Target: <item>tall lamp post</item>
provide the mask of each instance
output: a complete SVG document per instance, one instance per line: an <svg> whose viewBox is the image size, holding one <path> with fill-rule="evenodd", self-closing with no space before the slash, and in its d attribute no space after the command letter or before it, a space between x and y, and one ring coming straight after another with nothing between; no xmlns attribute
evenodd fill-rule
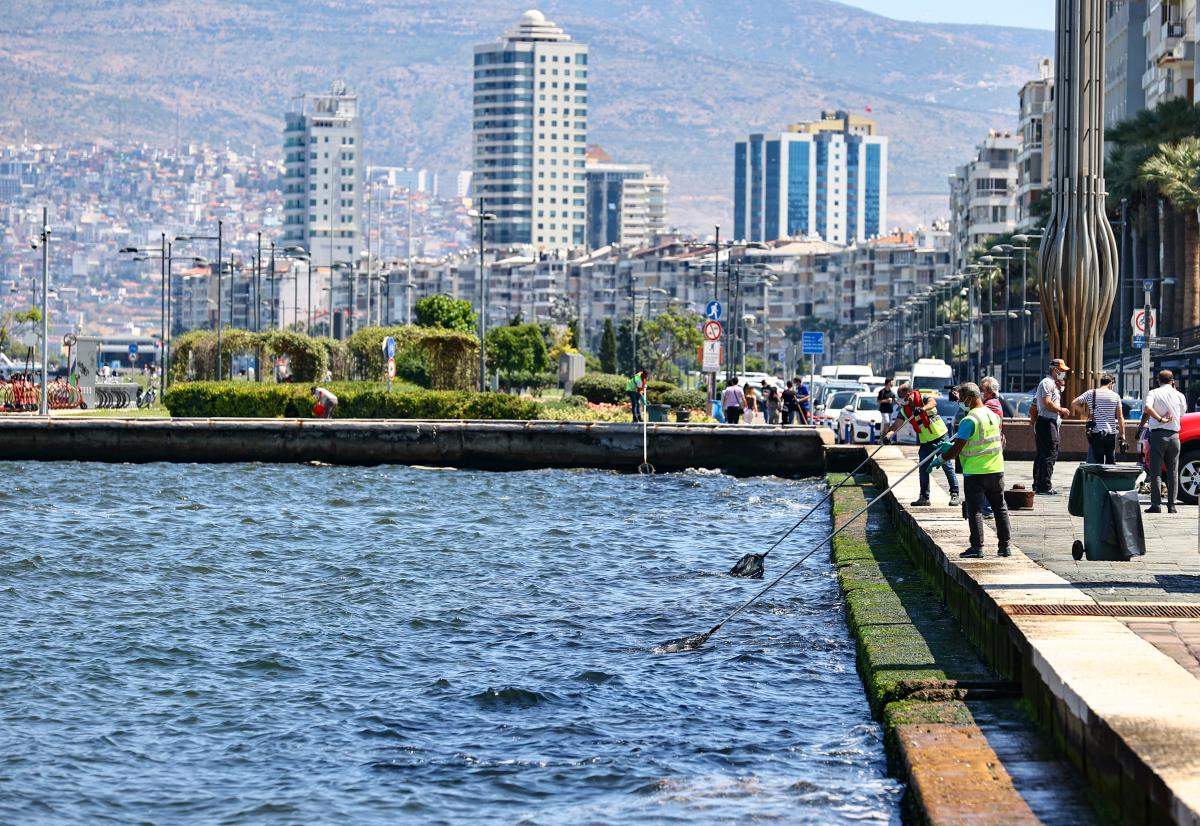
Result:
<svg viewBox="0 0 1200 826"><path fill-rule="evenodd" d="M49 244L52 230L48 223L48 207L42 209L42 222L38 233L31 241L31 247L35 250L41 249L41 390L39 402L39 415L48 416L49 411L48 400L48 262Z"/></svg>
<svg viewBox="0 0 1200 826"><path fill-rule="evenodd" d="M468 213L469 217L478 221L479 283L479 344L480 350L479 373L479 391L484 392L486 388L486 347L485 343L486 329L487 295L487 283L484 245L485 241L485 228L487 223L497 221L497 216L493 213L483 211L484 201L480 199L479 208Z"/></svg>
<svg viewBox="0 0 1200 826"><path fill-rule="evenodd" d="M221 275L223 264L223 220L218 220L217 235L211 236L177 235L174 240L175 243L184 243L192 241L217 241L217 249L216 264L218 280L218 295L216 321L217 351L217 356L215 368L217 381L221 379Z"/></svg>
<svg viewBox="0 0 1200 826"><path fill-rule="evenodd" d="M161 278L160 337L159 360L160 385L159 392L160 400L165 391L166 358L167 336L168 268L170 246L166 240L165 232L160 234L160 246L156 248L148 248L126 247L118 251L122 254L134 254L136 262L156 259L160 261Z"/></svg>

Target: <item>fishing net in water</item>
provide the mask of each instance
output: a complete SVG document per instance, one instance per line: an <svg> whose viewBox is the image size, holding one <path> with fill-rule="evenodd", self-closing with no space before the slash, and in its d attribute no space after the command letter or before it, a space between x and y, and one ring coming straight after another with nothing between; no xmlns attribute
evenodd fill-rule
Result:
<svg viewBox="0 0 1200 826"><path fill-rule="evenodd" d="M729 572L731 576L743 578L762 579L765 571L764 560L765 554L746 554L735 564Z"/></svg>

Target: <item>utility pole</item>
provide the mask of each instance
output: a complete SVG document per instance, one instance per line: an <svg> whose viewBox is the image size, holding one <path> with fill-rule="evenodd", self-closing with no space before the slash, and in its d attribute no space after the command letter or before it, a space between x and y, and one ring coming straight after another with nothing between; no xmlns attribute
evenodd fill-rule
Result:
<svg viewBox="0 0 1200 826"><path fill-rule="evenodd" d="M1118 272L1118 296L1119 300L1118 321L1118 365L1117 378L1118 394L1121 398L1125 398L1125 344L1128 333L1124 327L1127 312L1126 303L1125 276L1128 265L1128 245L1129 233L1128 198L1122 198L1120 203L1121 223L1121 251Z"/></svg>
<svg viewBox="0 0 1200 826"><path fill-rule="evenodd" d="M1141 387L1142 393L1141 397L1144 403L1150 390L1151 353L1150 348L1150 334L1153 328L1151 324L1152 312L1152 281L1148 278L1143 281L1144 300L1143 304L1144 322L1144 331L1141 354Z"/></svg>

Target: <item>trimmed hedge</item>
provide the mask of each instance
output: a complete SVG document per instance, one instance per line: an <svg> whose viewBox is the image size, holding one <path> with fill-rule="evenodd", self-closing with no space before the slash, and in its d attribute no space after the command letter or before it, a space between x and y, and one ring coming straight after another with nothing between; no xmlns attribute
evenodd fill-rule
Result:
<svg viewBox="0 0 1200 826"><path fill-rule="evenodd" d="M707 403L707 395L704 391L693 390L674 389L662 395L661 403L666 404L677 410L705 410Z"/></svg>
<svg viewBox="0 0 1200 826"><path fill-rule="evenodd" d="M333 383L327 387L340 399L335 418L457 419L528 420L538 418L538 404L505 394L407 389L389 393L379 382ZM178 384L169 388L163 402L173 417L194 418L234 417L239 418L304 418L312 416L313 386L301 384L263 385L246 382L194 382Z"/></svg>
<svg viewBox="0 0 1200 826"><path fill-rule="evenodd" d="M573 394L585 397L589 402L614 404L626 402L625 387L629 378L613 374L597 373L587 373L574 382L572 388Z"/></svg>

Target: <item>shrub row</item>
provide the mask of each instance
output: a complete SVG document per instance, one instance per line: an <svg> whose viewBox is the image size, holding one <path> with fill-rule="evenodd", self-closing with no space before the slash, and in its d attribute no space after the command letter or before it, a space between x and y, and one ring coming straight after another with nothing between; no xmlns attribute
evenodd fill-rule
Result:
<svg viewBox="0 0 1200 826"><path fill-rule="evenodd" d="M576 395L582 396L592 403L622 404L626 402L627 397L625 388L629 378L614 374L596 373L587 373L573 384L572 392ZM706 394L702 391L692 391L684 390L667 381L651 380L647 387L647 399L650 404L666 404L678 409L702 410L705 406Z"/></svg>
<svg viewBox="0 0 1200 826"><path fill-rule="evenodd" d="M387 392L383 385L373 382L334 383L327 387L340 398L336 418L457 419L527 420L538 418L538 404L505 394L409 389ZM312 417L313 385L290 384L276 385L239 382L193 382L178 384L168 389L163 402L173 417L196 418L230 417L245 418Z"/></svg>

